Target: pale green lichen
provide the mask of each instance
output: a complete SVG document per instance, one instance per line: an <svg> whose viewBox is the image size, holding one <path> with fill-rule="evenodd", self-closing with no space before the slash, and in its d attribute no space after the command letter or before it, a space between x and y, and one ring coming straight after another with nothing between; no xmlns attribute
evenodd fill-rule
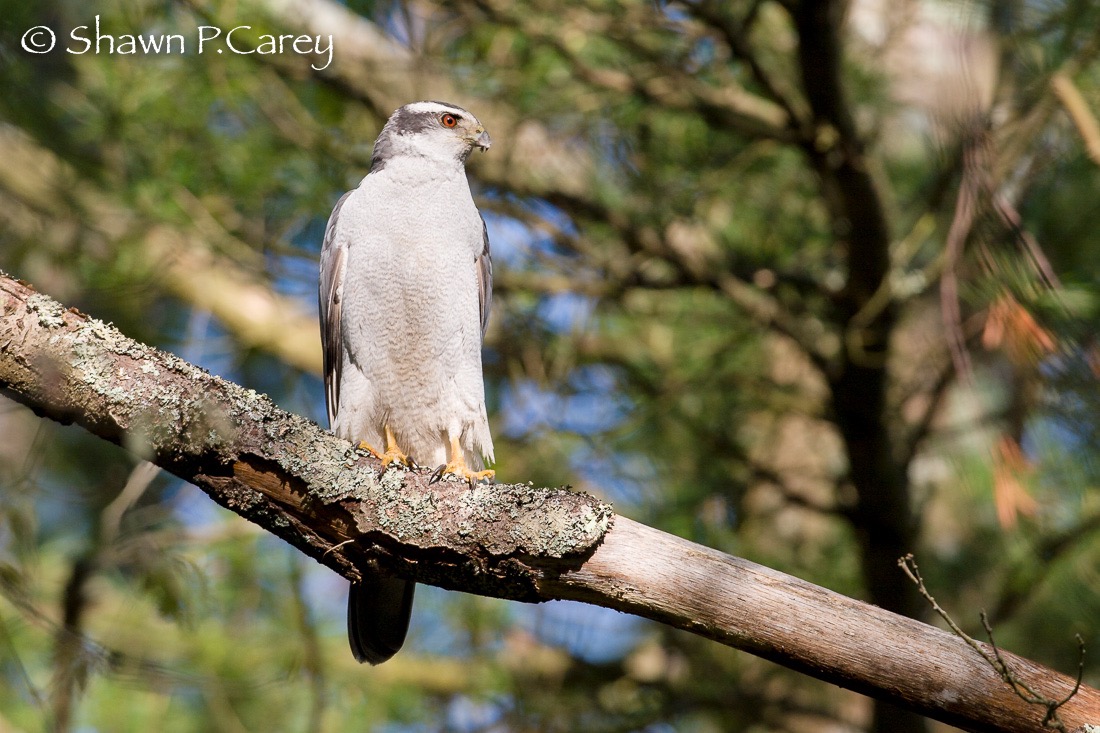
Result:
<svg viewBox="0 0 1100 733"><path fill-rule="evenodd" d="M311 454L303 457L298 457L310 478L311 499L327 505L350 499L363 500L379 488L379 477L376 471L360 467L359 461L364 453L344 442L333 438L329 440L310 441Z"/></svg>
<svg viewBox="0 0 1100 733"><path fill-rule="evenodd" d="M107 324L98 319L92 318L88 320L85 330L100 339L107 341L114 340L119 334L118 330L110 324Z"/></svg>
<svg viewBox="0 0 1100 733"><path fill-rule="evenodd" d="M64 325L64 310L60 304L47 296L37 293L26 298L27 310L37 314L39 325L48 328L58 328Z"/></svg>
<svg viewBox="0 0 1100 733"><path fill-rule="evenodd" d="M359 517L360 527L366 531L381 529L399 541L444 547L456 541L464 546L489 542L475 554L493 564L528 555L554 559L590 550L607 529L611 516L610 507L592 499L521 485L480 486L459 492L412 491L403 488L409 472L395 466L381 476L363 460L364 452L320 430L309 420L282 412L264 394L212 379L208 373L176 357L128 340L108 324L94 320L70 337L72 375L106 400L127 433L126 446L145 456L166 451L197 455L211 450L228 455L243 433L274 447L271 457L287 475L303 477L310 500L327 504L358 498L374 515ZM273 529L288 530L289 519L271 510L255 493L239 491L220 499L239 512L265 516L263 524ZM27 307L37 315L42 325L53 328L64 324L64 310L46 296L33 296ZM136 360L132 366L103 356L103 350ZM195 381L194 389L180 386L179 377ZM139 372L153 379L135 379ZM485 529L496 522L495 534Z"/></svg>

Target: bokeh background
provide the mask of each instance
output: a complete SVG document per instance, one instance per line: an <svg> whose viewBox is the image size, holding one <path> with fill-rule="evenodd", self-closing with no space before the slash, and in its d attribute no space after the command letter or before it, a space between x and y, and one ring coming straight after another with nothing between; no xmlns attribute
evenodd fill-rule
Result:
<svg viewBox="0 0 1100 733"><path fill-rule="evenodd" d="M0 267L56 298L324 423L316 316L316 257L330 207L367 172L372 142L389 112L409 100L442 99L470 108L493 134L493 150L470 160L470 179L491 236L497 290L484 354L500 478L577 487L613 501L619 513L909 615L935 620L894 562L912 550L937 601L974 635L985 608L1003 646L1073 674L1079 633L1089 648L1084 679L1100 685L1100 500L1096 490L1100 140L1100 9L1087 0L960 2L941 0L761 1L249 0L0 0ZM912 732L949 730L750 656L649 622L577 604L521 605L422 587L405 651L378 669L355 665L345 643L343 580L131 454L0 398L0 731L382 731ZM271 52L267 35L333 36L333 56ZM28 53L22 34L41 25L58 35L52 53ZM186 52L138 52L137 39L180 34ZM108 40L85 52L69 31L94 39L96 18ZM223 36L197 53L199 26L219 28Z"/></svg>

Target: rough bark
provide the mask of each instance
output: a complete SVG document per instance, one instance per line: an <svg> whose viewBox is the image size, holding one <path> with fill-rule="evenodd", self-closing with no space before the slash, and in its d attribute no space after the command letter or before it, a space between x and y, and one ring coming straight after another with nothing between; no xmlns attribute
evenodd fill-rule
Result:
<svg viewBox="0 0 1100 733"><path fill-rule="evenodd" d="M359 568L370 565L433 584L519 600L541 600L534 582L543 575L580 562L592 549L610 522L610 508L590 497L562 489L547 491L520 484L470 489L460 481L444 481L429 487L425 474L393 470L380 477L375 459L302 417L281 411L265 396L213 376L180 359L128 339L110 326L69 309L13 280L4 278L0 287L0 389L41 415L65 423L76 423L199 486L217 502L279 536L350 579L359 579Z"/></svg>
<svg viewBox="0 0 1100 733"><path fill-rule="evenodd" d="M45 417L82 426L98 436L124 446L203 488L214 500L272 532L352 580L367 566L451 589L525 601L570 598L644 616L750 652L811 675L973 731L1040 731L1045 710L1023 702L971 648L950 633L613 515L609 506L583 494L514 483L471 489L456 480L427 485L427 471L392 470L380 478L377 461L305 419L279 410L266 397L218 378L177 358L127 339L114 328L64 307L20 282L0 274L0 390ZM1071 679L1022 658L1005 655L1017 674L1054 699L1064 696L1074 687ZM1059 712L1068 729L1100 723L1100 691L1085 687Z"/></svg>

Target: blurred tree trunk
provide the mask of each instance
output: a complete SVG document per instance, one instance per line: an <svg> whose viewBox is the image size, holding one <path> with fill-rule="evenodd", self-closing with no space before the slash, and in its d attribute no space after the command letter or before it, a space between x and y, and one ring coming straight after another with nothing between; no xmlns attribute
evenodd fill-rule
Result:
<svg viewBox="0 0 1100 733"><path fill-rule="evenodd" d="M820 179L835 238L846 249L848 272L845 289L837 300L835 320L845 336L839 363L828 377L832 411L847 454L850 481L859 500L850 515L859 543L864 579L870 599L879 606L913 618L921 618L926 610L914 587L898 572L897 559L916 549L917 526L910 500L908 469L891 438L887 396L888 380L887 360L897 316L889 282L891 236L879 183L872 178L869 161L842 82L842 45L840 37L847 3L839 1L807 2L798 3L793 15L800 43L799 60L815 132L803 149ZM873 730L877 733L920 733L926 726L918 716L880 702L875 707Z"/></svg>

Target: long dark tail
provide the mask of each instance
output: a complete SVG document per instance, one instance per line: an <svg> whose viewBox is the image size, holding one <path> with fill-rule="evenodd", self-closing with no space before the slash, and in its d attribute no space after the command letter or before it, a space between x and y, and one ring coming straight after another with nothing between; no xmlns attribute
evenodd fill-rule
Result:
<svg viewBox="0 0 1100 733"><path fill-rule="evenodd" d="M415 586L415 582L379 575L364 575L362 582L351 584L348 606L348 632L350 647L357 662L376 665L388 660L400 649L406 636L412 608Z"/></svg>

